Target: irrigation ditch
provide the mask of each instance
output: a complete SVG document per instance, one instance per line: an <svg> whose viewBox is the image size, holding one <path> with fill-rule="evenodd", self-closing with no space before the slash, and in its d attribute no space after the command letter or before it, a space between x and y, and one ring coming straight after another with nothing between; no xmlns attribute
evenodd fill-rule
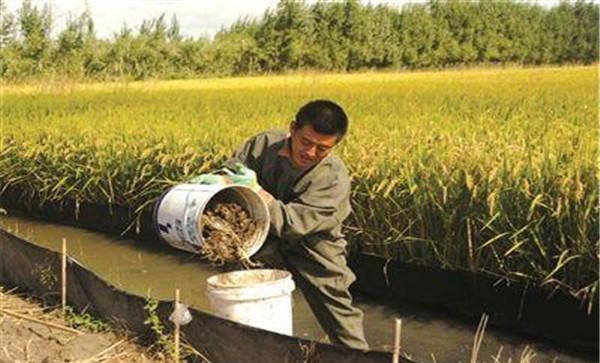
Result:
<svg viewBox="0 0 600 363"><path fill-rule="evenodd" d="M582 353L598 360L598 304L583 307L579 299L563 293L470 271L452 271L431 267L411 265L371 255L352 254L349 261L358 278L353 287L354 293L371 297L388 305L408 301L469 319L478 318L483 313L488 314L490 323L521 334L543 338L558 346ZM237 324L192 308L193 322L181 329L192 346L215 362L283 362L299 362L317 358L321 361L370 362L391 362L391 353L373 351L364 352L336 347L307 339L285 336ZM24 208L14 193L4 193L0 200L0 206L8 210L51 221L79 226L97 231L118 234L126 230L126 234L149 243L159 243L154 232L150 212L143 212L137 223L131 224L136 211L119 206L98 205L69 201L45 203L34 208ZM86 308L92 312L124 323L131 332L142 335L148 335L148 326L144 324L146 299L114 287L74 260L69 261L69 303L76 309ZM59 254L32 244L6 231L0 231L0 282L23 288L42 298L57 292L40 282L32 273L38 265L59 266ZM158 302L157 315L168 326L168 317L172 310L172 302L164 300ZM406 363L413 360L403 358Z"/></svg>
<svg viewBox="0 0 600 363"><path fill-rule="evenodd" d="M390 362L392 358L391 353L372 351L363 351L338 347L306 339L278 334L232 322L192 308L190 311L192 319L190 323L181 327L182 333L189 344L214 363L221 362L301 362L308 361L369 363ZM67 273L68 304L78 311L85 310L94 316L102 316L141 336L152 334L150 328L146 323L148 302L146 298L119 289L111 285L73 259L69 259ZM59 276L61 253L37 246L6 231L0 229L0 281L9 286L17 286L42 299L60 295L59 284L48 284L46 280L40 279L37 273L39 266L49 266L48 274ZM173 309L173 301L157 301L155 313L165 328L170 329L169 317ZM402 358L402 362L410 363L414 361ZM167 333L172 334L171 329Z"/></svg>

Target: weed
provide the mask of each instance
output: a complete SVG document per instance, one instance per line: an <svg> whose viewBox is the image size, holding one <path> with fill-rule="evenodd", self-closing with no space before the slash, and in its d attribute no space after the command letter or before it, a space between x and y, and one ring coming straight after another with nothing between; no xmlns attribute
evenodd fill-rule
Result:
<svg viewBox="0 0 600 363"><path fill-rule="evenodd" d="M165 352L168 356L168 357L172 358L174 354L174 340L171 336L166 333L166 329L158 316L157 311L158 306L159 302L155 299L148 297L146 300L146 304L144 307L148 314L144 324L149 326L151 330L154 334L156 343L158 350Z"/></svg>
<svg viewBox="0 0 600 363"><path fill-rule="evenodd" d="M88 313L84 311L79 313L74 311L72 307L67 306L64 311L64 318L73 328L78 329L83 329L87 331L95 333L108 331L109 327L108 323L94 317Z"/></svg>
<svg viewBox="0 0 600 363"><path fill-rule="evenodd" d="M48 290L52 290L58 282L58 276L54 273L50 263L46 263L42 265L37 265L34 269L35 273L39 276L41 282Z"/></svg>

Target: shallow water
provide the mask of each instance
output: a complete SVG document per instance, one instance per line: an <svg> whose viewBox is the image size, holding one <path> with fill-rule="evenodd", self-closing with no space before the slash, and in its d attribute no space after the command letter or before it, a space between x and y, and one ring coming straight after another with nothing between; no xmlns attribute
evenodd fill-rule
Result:
<svg viewBox="0 0 600 363"><path fill-rule="evenodd" d="M120 288L139 295L168 300L174 299L174 289L180 288L182 302L201 310L210 310L205 291L207 278L222 271L216 268L201 262L198 256L176 250L166 245L162 246L128 239L118 239L113 236L67 226L31 220L13 216L0 216L0 228L6 229L36 244L60 251L62 238L67 238L69 256L95 272L101 277ZM365 312L365 331L371 347L380 350L391 349L394 337L394 318L402 318L402 348L415 359L422 362L468 362L478 321L464 321L409 304L393 307L382 305L366 299L358 298L357 303ZM518 362L523 350L528 345L535 353L535 357L529 362L553 362L586 363L597 362L594 357L579 356L552 347L549 343L512 334L489 326L479 353L479 362L495 362L494 357L500 352L499 362ZM324 335L301 293L297 290L293 292L294 313L294 331L297 336L321 339Z"/></svg>

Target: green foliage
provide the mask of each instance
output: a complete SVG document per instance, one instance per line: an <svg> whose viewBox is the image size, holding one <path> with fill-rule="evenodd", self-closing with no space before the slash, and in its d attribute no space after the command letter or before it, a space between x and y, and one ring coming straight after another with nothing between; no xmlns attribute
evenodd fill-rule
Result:
<svg viewBox="0 0 600 363"><path fill-rule="evenodd" d="M144 307L148 315L144 323L144 324L149 326L154 335L156 340L157 348L161 351L166 353L169 357L173 357L175 347L173 338L167 333L165 328L157 314L158 300L154 299L148 296L146 300L146 304Z"/></svg>
<svg viewBox="0 0 600 363"><path fill-rule="evenodd" d="M0 0L0 49L5 49L10 46L14 44L16 35L17 26L14 15L7 11L5 0Z"/></svg>
<svg viewBox="0 0 600 363"><path fill-rule="evenodd" d="M108 323L94 317L86 312L76 312L68 305L64 311L64 318L73 328L78 329L83 329L90 332L96 333L101 332L108 331L110 327Z"/></svg>
<svg viewBox="0 0 600 363"><path fill-rule="evenodd" d="M19 22L20 36L23 40L20 46L20 51L22 55L22 71L27 75L45 72L50 59L51 43L50 35L52 22L50 9L48 5L45 5L42 10L32 5L30 0L26 0L20 9L18 18Z"/></svg>
<svg viewBox="0 0 600 363"><path fill-rule="evenodd" d="M24 1L17 14L10 14L2 0L0 4L0 78L13 81L49 77L109 79L185 78L203 76L221 76L293 71L298 70L345 71L367 69L411 69L484 64L539 64L592 63L598 61L598 37L599 5L586 1L563 2L550 9L531 3L511 1L482 1L476 2L432 0L426 3L406 4L401 7L386 5L375 6L355 0L307 3L303 1L282 0L259 19L242 18L232 25L219 31L213 39L183 37L176 16L167 22L164 15L142 21L137 30L125 26L110 39L101 40L96 38L90 10L68 19L66 27L51 40L52 19L49 7L39 9L28 0Z"/></svg>
<svg viewBox="0 0 600 363"><path fill-rule="evenodd" d="M39 276L40 282L49 290L53 290L56 285L58 281L58 276L54 272L50 263L45 263L47 264L42 264L35 266L34 270L36 275Z"/></svg>
<svg viewBox="0 0 600 363"><path fill-rule="evenodd" d="M55 53L56 60L54 64L59 74L65 75L72 79L79 79L84 77L94 68L91 64L94 60L94 51L98 42L95 37L94 24L89 11L86 11L76 18L69 16L65 29L58 35Z"/></svg>

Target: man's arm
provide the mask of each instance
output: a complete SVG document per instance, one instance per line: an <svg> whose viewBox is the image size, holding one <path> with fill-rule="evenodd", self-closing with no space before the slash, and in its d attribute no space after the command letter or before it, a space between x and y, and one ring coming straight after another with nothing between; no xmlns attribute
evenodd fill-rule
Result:
<svg viewBox="0 0 600 363"><path fill-rule="evenodd" d="M260 143L261 135L257 135L249 139L235 151L234 155L225 162L222 166L232 169L234 169L236 163L240 162L250 168L256 171L256 166L258 157L260 154L256 155L257 143Z"/></svg>
<svg viewBox="0 0 600 363"><path fill-rule="evenodd" d="M256 173L260 173L260 157L268 145L268 140L264 133L263 134L259 134L249 139L235 151L234 155L225 162L223 166L232 170L236 170L236 164L241 163L252 170ZM268 205L274 198L271 194L262 188L257 192Z"/></svg>
<svg viewBox="0 0 600 363"><path fill-rule="evenodd" d="M276 199L271 200L268 204L271 220L270 233L279 238L291 241L300 239L307 235L319 232L329 231L340 225L350 212L350 184L349 177L344 173L339 171L335 172L329 170L316 177L311 183L306 191L288 204Z"/></svg>

